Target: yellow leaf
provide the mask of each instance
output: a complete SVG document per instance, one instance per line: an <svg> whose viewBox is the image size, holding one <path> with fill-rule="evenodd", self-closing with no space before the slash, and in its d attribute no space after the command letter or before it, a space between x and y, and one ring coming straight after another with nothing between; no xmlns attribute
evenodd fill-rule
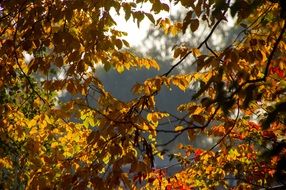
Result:
<svg viewBox="0 0 286 190"><path fill-rule="evenodd" d="M149 130L149 126L145 123L143 123L143 124L139 126L139 128L145 131L148 131Z"/></svg>
<svg viewBox="0 0 286 190"><path fill-rule="evenodd" d="M13 167L12 161L8 158L6 157L2 158L0 158L0 167L3 168L12 169Z"/></svg>
<svg viewBox="0 0 286 190"><path fill-rule="evenodd" d="M58 142L52 142L51 144L51 148L55 148L59 145Z"/></svg>
<svg viewBox="0 0 286 190"><path fill-rule="evenodd" d="M239 152L235 149L231 149L228 154L227 156L227 160L232 161L230 160L234 160L239 156L240 156Z"/></svg>
<svg viewBox="0 0 286 190"><path fill-rule="evenodd" d="M154 96L150 96L152 97L148 98L148 102L147 103L149 104L147 105L149 109L153 110L155 106L155 100ZM146 95L147 95L147 94L146 93Z"/></svg>
<svg viewBox="0 0 286 190"><path fill-rule="evenodd" d="M162 82L161 78L156 78L154 82L154 84L156 87L156 89L160 90L162 83Z"/></svg>
<svg viewBox="0 0 286 190"><path fill-rule="evenodd" d="M48 124L52 124L52 120L46 115L45 116L45 120Z"/></svg>
<svg viewBox="0 0 286 190"><path fill-rule="evenodd" d="M110 154L109 154L103 158L103 162L107 165L110 159Z"/></svg>
<svg viewBox="0 0 286 190"><path fill-rule="evenodd" d="M160 67L156 61L152 59L149 59L148 62L149 65L154 68L158 70L160 69Z"/></svg>
<svg viewBox="0 0 286 190"><path fill-rule="evenodd" d="M188 88L188 84L189 84L187 80L185 78L181 77L174 77L172 81L173 84L183 91L187 90L185 89Z"/></svg>
<svg viewBox="0 0 286 190"><path fill-rule="evenodd" d="M34 127L30 130L29 134L30 132L30 136L31 135L38 133L38 131L36 127Z"/></svg>
<svg viewBox="0 0 286 190"><path fill-rule="evenodd" d="M199 49L195 48L192 49L193 55L195 57L199 57L201 55L201 51Z"/></svg>
<svg viewBox="0 0 286 190"><path fill-rule="evenodd" d="M122 73L124 70L124 66L122 65L116 65L116 69L118 73Z"/></svg>
<svg viewBox="0 0 286 190"><path fill-rule="evenodd" d="M35 119L31 119L33 120L27 121L28 128L31 128L36 125L37 121Z"/></svg>
<svg viewBox="0 0 286 190"><path fill-rule="evenodd" d="M205 109L201 107L197 107L193 113L191 114L197 115L201 114L201 112Z"/></svg>
<svg viewBox="0 0 286 190"><path fill-rule="evenodd" d="M142 85L141 85L137 83L138 84L136 84L132 87L132 91L134 94L138 94L142 93Z"/></svg>
<svg viewBox="0 0 286 190"><path fill-rule="evenodd" d="M184 127L179 125L175 127L175 131L181 131L185 128Z"/></svg>
<svg viewBox="0 0 286 190"><path fill-rule="evenodd" d="M157 123L158 121L158 116L156 112L154 113L148 113L147 116L147 120L153 123Z"/></svg>
<svg viewBox="0 0 286 190"><path fill-rule="evenodd" d="M177 35L178 31L177 27L173 26L170 27L170 32L173 36Z"/></svg>

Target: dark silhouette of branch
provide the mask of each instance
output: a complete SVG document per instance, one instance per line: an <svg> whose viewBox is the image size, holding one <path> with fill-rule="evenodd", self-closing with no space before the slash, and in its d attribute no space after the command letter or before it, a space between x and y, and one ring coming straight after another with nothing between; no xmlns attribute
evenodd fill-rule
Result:
<svg viewBox="0 0 286 190"><path fill-rule="evenodd" d="M277 185L263 188L259 189L261 190L285 190L286 189L286 185L282 184L281 185Z"/></svg>
<svg viewBox="0 0 286 190"><path fill-rule="evenodd" d="M49 103L40 95L34 87L34 86L27 74L25 73L20 64L19 61L17 53L17 48L16 43L17 39L18 27L16 24L16 26L13 38L14 46L14 48L13 49L16 63L19 68L21 72L24 76L32 90L41 100L42 101L50 107ZM19 10L18 14L18 18L17 18L19 22L20 16L20 11L24 6L26 2L27 1L24 1Z"/></svg>
<svg viewBox="0 0 286 190"><path fill-rule="evenodd" d="M208 50L216 57L219 57L209 46L207 42L205 42L205 45Z"/></svg>
<svg viewBox="0 0 286 190"><path fill-rule="evenodd" d="M167 76L179 65L193 52L191 51L188 52L174 65L165 73L161 76Z"/></svg>
<svg viewBox="0 0 286 190"><path fill-rule="evenodd" d="M47 101L47 100L44 99L38 92L34 87L34 84L32 83L30 79L24 71L19 63L17 53L16 51L14 52L15 56L16 63L19 68L21 72L24 76L32 90L41 100L42 101L50 107L51 107Z"/></svg>
<svg viewBox="0 0 286 190"><path fill-rule="evenodd" d="M235 91L228 97L228 99L232 99L238 92L240 92L245 85L250 84L262 82L265 82L267 77L268 77L269 69L270 65L276 51L279 44L282 39L286 29L286 21L284 21L284 24L279 36L275 42L275 43L271 52L268 58L264 72L264 73L263 77L257 79L249 80L246 81L237 87Z"/></svg>
<svg viewBox="0 0 286 190"><path fill-rule="evenodd" d="M206 154L211 151L220 144L223 140L224 139L228 136L236 125L238 119L240 114L239 114L240 112L238 107L238 112L234 121L234 124L233 125L221 139L213 146L209 149L203 153L199 155L196 155L190 158L190 160L194 161L194 160L203 155ZM216 113L215 111L214 114L213 113L210 119L211 119L210 122L215 115ZM218 106L216 111L218 111L219 107ZM179 165L177 162L176 165ZM185 167L184 169L186 169Z"/></svg>
<svg viewBox="0 0 286 190"><path fill-rule="evenodd" d="M268 58L264 73L264 76L261 78L246 81L246 84L250 83L254 83L266 81L267 75L268 77L269 69L270 65L272 60L280 42L282 39L286 29L286 21L284 21L283 27L279 35L279 36L275 42L272 50Z"/></svg>
<svg viewBox="0 0 286 190"><path fill-rule="evenodd" d="M263 20L263 17L264 19L270 9L273 7L270 6L260 15L249 25L238 33L238 34L234 40L232 44L233 44L238 41L238 39L242 33L246 32L247 30L251 30L256 27L254 25L254 24L258 22L259 20ZM262 22L260 21L256 26L260 24ZM254 26L252 29L249 29L253 26Z"/></svg>
<svg viewBox="0 0 286 190"><path fill-rule="evenodd" d="M255 187L265 189L265 187L261 185L250 182L250 181L243 178L237 177L226 177L223 179L228 180L238 180L244 182L242 183L246 183Z"/></svg>
<svg viewBox="0 0 286 190"><path fill-rule="evenodd" d="M234 128L235 127L240 114L240 111L238 106L238 112L233 125L232 126L224 135L221 139L218 140L216 144L211 147L208 151L208 152L213 150L214 149L228 136ZM237 103L238 105L239 107L239 103Z"/></svg>
<svg viewBox="0 0 286 190"><path fill-rule="evenodd" d="M223 13L221 18L215 23L210 32L207 36L204 41L201 42L197 48L198 49L199 49L205 44L206 44L209 39L213 34L217 27L221 22L223 19L224 21L224 16L226 13L228 9L226 9ZM167 72L162 75L163 76L167 76L179 65L192 53L192 51L188 51L179 61L170 68ZM230 0L228 0L227 4L231 3L230 2Z"/></svg>
<svg viewBox="0 0 286 190"><path fill-rule="evenodd" d="M174 137L165 143L159 144L158 143L157 147L162 147L168 145L176 140L179 136L183 134L183 132L188 131L186 130L198 129L202 129L202 130L209 126L209 125L214 118L220 108L220 106L217 106L214 112L209 118L207 122L202 126L197 126L193 124L191 125L193 126L186 127L180 130L174 131L173 132L169 131L167 132L172 133L177 133ZM165 132L166 134L167 130L163 131L158 131L161 132Z"/></svg>

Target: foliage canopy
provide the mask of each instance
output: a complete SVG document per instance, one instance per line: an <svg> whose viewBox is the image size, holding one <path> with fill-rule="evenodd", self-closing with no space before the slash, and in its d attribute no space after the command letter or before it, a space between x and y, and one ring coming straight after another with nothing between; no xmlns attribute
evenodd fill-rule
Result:
<svg viewBox="0 0 286 190"><path fill-rule="evenodd" d="M286 65L285 18L285 1L253 0L172 0L164 3L159 0L136 0L131 1L109 0L3 0L0 4L0 168L0 189L135 189L139 188L154 189L213 189L218 188L248 189L271 188L285 185L286 157L286 93L285 69ZM137 97L128 102L122 102L108 92L94 73L101 63L107 71L112 68L120 73L131 68L159 69L157 62L151 58L138 56L130 50L128 42L122 38L127 34L116 29L115 14L123 14L126 20L132 19L140 26L140 22L147 17L159 30L163 30L166 36L183 34L197 31L201 25L205 25L211 30L198 47L184 44L175 46L173 53L176 63L166 72L134 86L132 90ZM170 88L176 87L184 92L194 84L199 84L199 88L190 101L179 106L177 110L183 114L174 115L160 110L156 107L157 96L163 86ZM208 41L221 22L227 22L231 16L237 18L236 26L240 26L241 31L231 45L219 50L208 45ZM167 157L168 153L162 151L162 147L171 143L181 134L188 134L189 144L179 144L177 153L173 153L168 156L176 160L182 169L173 174L167 173L172 165L161 168L154 166L155 157ZM186 13L182 20L173 20L169 18L160 18L160 12L170 10L170 4L180 4ZM216 139L216 143L208 150L192 146L192 140L202 133ZM193 55L197 71L181 74L174 74L173 70ZM156 137L158 133L169 133L174 135L167 143L159 144ZM59 101L58 96L65 91L73 95L69 101ZM172 130L164 129L163 121L176 124ZM145 2L151 5L149 12L139 9ZM25 58L26 53L34 56L30 61Z"/></svg>

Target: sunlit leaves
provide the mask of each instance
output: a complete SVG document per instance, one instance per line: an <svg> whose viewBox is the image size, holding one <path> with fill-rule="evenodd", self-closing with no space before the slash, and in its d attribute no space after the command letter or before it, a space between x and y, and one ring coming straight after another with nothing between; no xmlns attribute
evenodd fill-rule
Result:
<svg viewBox="0 0 286 190"><path fill-rule="evenodd" d="M181 47L176 47L174 50L174 52L173 57L176 58L181 58L185 56L190 50L189 48L184 46L179 46Z"/></svg>
<svg viewBox="0 0 286 190"><path fill-rule="evenodd" d="M173 85L177 87L181 90L184 91L189 88L190 83L192 78L192 75L178 75L176 76L172 76L168 77L162 76L160 77L158 76L154 78L151 78L145 81L144 84L136 84L133 88L133 92L136 94L143 94L150 95L160 90L162 85L166 85L170 89L172 84Z"/></svg>
<svg viewBox="0 0 286 190"><path fill-rule="evenodd" d="M0 159L0 166L3 168L8 169L12 169L13 165L11 160L8 158L4 158L6 157Z"/></svg>
<svg viewBox="0 0 286 190"><path fill-rule="evenodd" d="M225 135L226 131L224 126L213 126L212 129L212 133L216 136L221 136Z"/></svg>
<svg viewBox="0 0 286 190"><path fill-rule="evenodd" d="M180 90L184 91L189 87L189 83L191 82L189 82L187 77L181 76L183 77L178 76L176 77L172 77L171 80L172 84L178 87Z"/></svg>
<svg viewBox="0 0 286 190"><path fill-rule="evenodd" d="M179 22L173 23L169 20L171 19L166 18L164 19L160 19L158 20L158 24L163 30L165 34L170 34L174 36L175 36L180 32L181 32L182 27L182 23Z"/></svg>
<svg viewBox="0 0 286 190"><path fill-rule="evenodd" d="M156 127L158 126L158 121L165 117L167 117L170 115L167 113L154 112L152 113L148 113L147 116L147 120L150 122Z"/></svg>
<svg viewBox="0 0 286 190"><path fill-rule="evenodd" d="M86 128L90 127L94 127L99 125L99 121L96 121L94 117L95 114L91 111L82 111L81 114L80 119L83 120L83 124Z"/></svg>
<svg viewBox="0 0 286 190"><path fill-rule="evenodd" d="M132 67L146 68L148 69L153 68L158 70L159 69L159 65L158 64L155 60L146 58L140 58L128 52L114 52L113 55L112 59L108 62L104 61L103 64L114 64L115 69L120 73L122 73L125 69L129 70ZM109 67L108 65L107 69Z"/></svg>
<svg viewBox="0 0 286 190"><path fill-rule="evenodd" d="M227 160L228 159L230 161L236 160L238 156L239 158L240 155L236 149L231 149L228 154Z"/></svg>

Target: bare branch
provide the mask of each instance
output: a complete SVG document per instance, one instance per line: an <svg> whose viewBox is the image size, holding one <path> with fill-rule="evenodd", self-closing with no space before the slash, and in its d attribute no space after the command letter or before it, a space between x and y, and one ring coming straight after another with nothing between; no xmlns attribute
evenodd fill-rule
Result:
<svg viewBox="0 0 286 190"><path fill-rule="evenodd" d="M174 137L167 142L162 144L158 144L157 147L162 147L167 145L175 141L179 136L183 134L183 132L188 131L186 130L198 129L202 129L202 130L209 126L209 125L214 118L220 108L220 106L217 106L214 112L209 118L207 122L202 126L197 126L193 124L192 125L192 126L187 127L177 131L172 132L173 133L177 133ZM167 132L165 131L160 131L163 132ZM169 131L170 132L171 134L171 131Z"/></svg>

